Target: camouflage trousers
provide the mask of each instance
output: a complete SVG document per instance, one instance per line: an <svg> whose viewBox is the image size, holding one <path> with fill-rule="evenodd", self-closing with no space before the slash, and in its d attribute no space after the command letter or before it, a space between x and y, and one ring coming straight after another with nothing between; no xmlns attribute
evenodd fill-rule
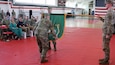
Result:
<svg viewBox="0 0 115 65"><path fill-rule="evenodd" d="M27 33L27 37L30 33L30 28L28 27L20 27L23 29L21 30Z"/></svg>
<svg viewBox="0 0 115 65"><path fill-rule="evenodd" d="M48 37L44 37L43 35L43 37L38 35L36 35L36 39L38 44L41 55L41 58L46 58L46 56L49 46L48 47L49 40L48 42Z"/></svg>
<svg viewBox="0 0 115 65"><path fill-rule="evenodd" d="M108 37L110 38L106 38L106 36L103 36L103 49L105 57L104 58L105 60L109 60L110 58L110 45L109 47L111 36Z"/></svg>

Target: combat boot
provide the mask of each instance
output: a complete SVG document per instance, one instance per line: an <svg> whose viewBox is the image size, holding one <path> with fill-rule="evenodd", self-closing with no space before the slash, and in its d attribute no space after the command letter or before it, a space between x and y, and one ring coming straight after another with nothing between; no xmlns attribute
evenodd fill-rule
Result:
<svg viewBox="0 0 115 65"><path fill-rule="evenodd" d="M105 60L103 59L99 59L99 62Z"/></svg>
<svg viewBox="0 0 115 65"><path fill-rule="evenodd" d="M109 61L105 59L100 59L99 62L99 64L109 64Z"/></svg>
<svg viewBox="0 0 115 65"><path fill-rule="evenodd" d="M49 61L47 60L46 60L43 56L41 59L41 63L44 63Z"/></svg>
<svg viewBox="0 0 115 65"><path fill-rule="evenodd" d="M41 54L42 52L42 48L41 47L39 51L40 51Z"/></svg>

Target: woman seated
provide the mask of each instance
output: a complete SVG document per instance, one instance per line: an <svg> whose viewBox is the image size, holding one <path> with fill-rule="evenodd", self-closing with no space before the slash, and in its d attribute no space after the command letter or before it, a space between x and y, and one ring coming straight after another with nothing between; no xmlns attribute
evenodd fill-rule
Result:
<svg viewBox="0 0 115 65"><path fill-rule="evenodd" d="M17 37L14 39L21 39L22 37L22 29L17 27L17 24L15 22L13 16L11 19L11 24L10 22L9 29L15 34L16 34Z"/></svg>

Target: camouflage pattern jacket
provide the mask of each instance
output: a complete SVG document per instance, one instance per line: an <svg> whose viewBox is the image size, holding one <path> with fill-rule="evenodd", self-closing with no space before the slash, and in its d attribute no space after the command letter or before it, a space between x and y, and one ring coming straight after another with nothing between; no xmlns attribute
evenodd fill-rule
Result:
<svg viewBox="0 0 115 65"><path fill-rule="evenodd" d="M34 28L34 32L35 36L36 34L41 37L48 37L49 30L52 30L52 34L56 37L56 36L53 25L52 25L51 21L45 18L41 19L38 23L37 22Z"/></svg>
<svg viewBox="0 0 115 65"><path fill-rule="evenodd" d="M114 25L113 27L114 18L115 16L112 8L110 8L107 13L105 17L104 23L102 28L104 36L107 35L112 35L112 34L114 31Z"/></svg>

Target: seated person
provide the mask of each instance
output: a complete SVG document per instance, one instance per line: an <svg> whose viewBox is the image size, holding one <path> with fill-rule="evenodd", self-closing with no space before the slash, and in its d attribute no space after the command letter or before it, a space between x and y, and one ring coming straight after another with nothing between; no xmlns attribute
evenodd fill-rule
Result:
<svg viewBox="0 0 115 65"><path fill-rule="evenodd" d="M9 28L10 20L6 19L8 18L6 16L3 20L2 25L4 25L8 28L4 29L4 31L10 31ZM1 31L2 33L2 30Z"/></svg>
<svg viewBox="0 0 115 65"><path fill-rule="evenodd" d="M10 23L10 19L9 21L7 18L6 16L5 19L4 18L2 24L7 26L8 27Z"/></svg>
<svg viewBox="0 0 115 65"><path fill-rule="evenodd" d="M24 19L24 24L25 26L30 28L30 30L34 30L32 29L31 28L31 24L30 26L31 22L31 20L27 17L29 16L25 16Z"/></svg>
<svg viewBox="0 0 115 65"><path fill-rule="evenodd" d="M35 18L35 17L31 16L33 17L31 17L30 26L33 31L33 29L37 21Z"/></svg>
<svg viewBox="0 0 115 65"><path fill-rule="evenodd" d="M30 22L28 16L25 16L24 19L24 24L27 28L30 24Z"/></svg>
<svg viewBox="0 0 115 65"><path fill-rule="evenodd" d="M22 29L17 27L17 25L14 21L14 18L11 18L11 22L9 26L9 28L15 35L16 33L17 38L16 36L16 39L21 39L22 37Z"/></svg>
<svg viewBox="0 0 115 65"><path fill-rule="evenodd" d="M34 37L33 36L33 26L31 26L31 20L27 17L29 16L25 16L24 19L24 24L26 28L27 26L29 31L28 32L28 36Z"/></svg>
<svg viewBox="0 0 115 65"><path fill-rule="evenodd" d="M23 21L22 17L19 17L19 21L17 25L17 27L22 28L22 31L26 32L28 36L30 34L30 30L29 27L26 27Z"/></svg>

